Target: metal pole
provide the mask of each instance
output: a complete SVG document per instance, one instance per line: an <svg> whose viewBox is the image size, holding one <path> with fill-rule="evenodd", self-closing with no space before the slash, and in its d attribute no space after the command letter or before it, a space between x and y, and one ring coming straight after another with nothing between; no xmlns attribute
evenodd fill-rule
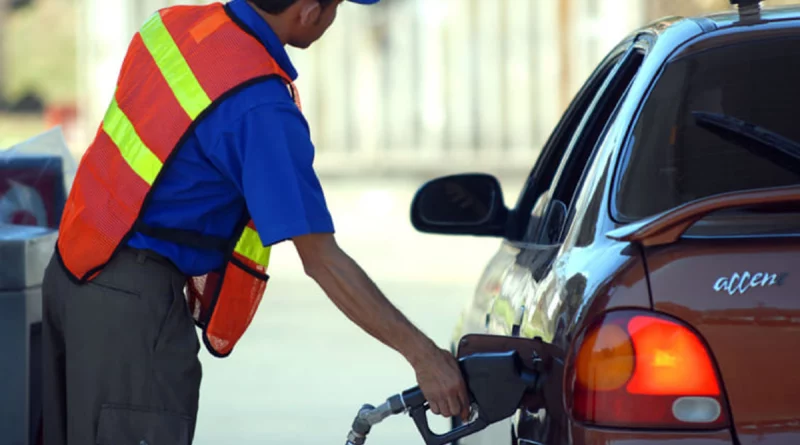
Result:
<svg viewBox="0 0 800 445"><path fill-rule="evenodd" d="M5 31L8 27L8 19L11 7L11 0L0 0L0 110L6 99L6 84L7 80L6 73L6 53L5 49L7 44L5 35Z"/></svg>

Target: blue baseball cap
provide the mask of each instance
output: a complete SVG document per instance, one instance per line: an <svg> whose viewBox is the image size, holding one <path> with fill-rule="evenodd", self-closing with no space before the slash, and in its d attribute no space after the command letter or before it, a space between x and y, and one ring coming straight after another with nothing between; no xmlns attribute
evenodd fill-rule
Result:
<svg viewBox="0 0 800 445"><path fill-rule="evenodd" d="M381 0L347 0L353 3L355 3L363 5L369 5L378 3Z"/></svg>

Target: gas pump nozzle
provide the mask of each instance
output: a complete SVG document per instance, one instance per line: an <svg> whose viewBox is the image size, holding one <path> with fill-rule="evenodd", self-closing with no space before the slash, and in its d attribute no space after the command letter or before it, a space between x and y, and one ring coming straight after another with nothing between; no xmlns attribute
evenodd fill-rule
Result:
<svg viewBox="0 0 800 445"><path fill-rule="evenodd" d="M377 409L367 404L359 411L348 438L347 445L360 445L364 443L371 427L391 415L408 411L427 445L444 445L478 432L490 425L512 416L521 405L526 394L539 391L540 381L539 371L526 368L517 350L504 352L477 353L461 358L459 364L469 391L471 400L477 411L477 416L474 420L447 433L439 435L432 432L428 424L427 415L429 405L419 387L412 388L390 398Z"/></svg>
<svg viewBox="0 0 800 445"><path fill-rule="evenodd" d="M429 407L422 394L418 389L404 395L410 414L427 445L443 445L473 434L484 429L488 426L512 416L519 408L525 395L538 389L539 379L538 373L525 369L517 351L511 351L500 353L481 353L465 357L459 361L471 397L477 408L477 419L441 435L434 434L429 428L426 413Z"/></svg>

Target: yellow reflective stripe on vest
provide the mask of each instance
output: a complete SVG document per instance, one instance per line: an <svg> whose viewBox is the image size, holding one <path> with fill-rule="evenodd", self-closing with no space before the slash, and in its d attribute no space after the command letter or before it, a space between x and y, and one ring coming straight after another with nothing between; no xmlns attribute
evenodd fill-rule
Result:
<svg viewBox="0 0 800 445"><path fill-rule="evenodd" d="M147 21L140 31L144 43L179 103L192 120L196 119L212 102L198 81L169 32L166 28L159 13L156 13Z"/></svg>
<svg viewBox="0 0 800 445"><path fill-rule="evenodd" d="M103 123L103 129L118 148L122 156L135 173L143 179L148 185L152 185L164 164L143 142L129 119L119 107L115 98L106 113Z"/></svg>
<svg viewBox="0 0 800 445"><path fill-rule="evenodd" d="M249 227L245 227L245 229L236 245L235 252L262 266L267 267L270 259L271 247L264 247L257 232Z"/></svg>

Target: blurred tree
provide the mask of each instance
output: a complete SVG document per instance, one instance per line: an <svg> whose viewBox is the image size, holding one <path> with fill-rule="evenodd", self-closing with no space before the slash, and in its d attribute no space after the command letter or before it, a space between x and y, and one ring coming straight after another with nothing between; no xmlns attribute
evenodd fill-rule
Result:
<svg viewBox="0 0 800 445"><path fill-rule="evenodd" d="M12 9L16 9L26 7L32 5L34 2L34 0L12 0L10 1L11 7Z"/></svg>
<svg viewBox="0 0 800 445"><path fill-rule="evenodd" d="M5 80L0 80L4 84L8 102L14 103L26 96L33 95L41 97L45 103L62 103L74 101L76 93L76 42L75 17L77 0L34 0L25 7L18 8L7 17L7 26L3 26L0 42L5 48ZM9 4L12 0L0 0L0 4Z"/></svg>

